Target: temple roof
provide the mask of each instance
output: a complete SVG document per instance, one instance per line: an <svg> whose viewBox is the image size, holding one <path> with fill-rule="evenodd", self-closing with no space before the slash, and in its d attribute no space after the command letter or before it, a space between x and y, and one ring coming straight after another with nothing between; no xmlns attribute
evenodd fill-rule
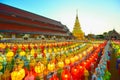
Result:
<svg viewBox="0 0 120 80"><path fill-rule="evenodd" d="M56 25L60 27L62 26L61 22L48 18L42 16L37 14L26 11L21 9L17 8L4 4L0 3L0 13L5 13L17 16L19 16L33 20L35 20L47 23Z"/></svg>
<svg viewBox="0 0 120 80"><path fill-rule="evenodd" d="M55 20L44 17L37 14L32 13L24 10L20 9L4 4L1 4L0 2L0 32L4 32L17 33L21 33L36 34L40 34L53 35L68 36L69 36L70 32L68 28L60 22Z"/></svg>

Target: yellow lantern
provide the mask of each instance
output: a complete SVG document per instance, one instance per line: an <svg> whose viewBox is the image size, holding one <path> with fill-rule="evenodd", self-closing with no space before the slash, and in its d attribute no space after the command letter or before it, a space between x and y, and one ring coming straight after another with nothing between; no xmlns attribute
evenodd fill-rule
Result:
<svg viewBox="0 0 120 80"><path fill-rule="evenodd" d="M79 57L81 61L82 58L82 54L80 52Z"/></svg>
<svg viewBox="0 0 120 80"><path fill-rule="evenodd" d="M50 47L48 50L48 53L52 54L50 53L52 53L52 49Z"/></svg>
<svg viewBox="0 0 120 80"><path fill-rule="evenodd" d="M75 58L73 57L70 58L71 63L74 63L75 62Z"/></svg>
<svg viewBox="0 0 120 80"><path fill-rule="evenodd" d="M30 59L30 61L29 65L31 66L35 66L36 62L36 60L34 59Z"/></svg>
<svg viewBox="0 0 120 80"><path fill-rule="evenodd" d="M47 49L44 49L44 53L46 54L47 53Z"/></svg>
<svg viewBox="0 0 120 80"><path fill-rule="evenodd" d="M18 54L21 56L25 56L26 55L25 51L22 51Z"/></svg>
<svg viewBox="0 0 120 80"><path fill-rule="evenodd" d="M38 62L38 63L35 67L35 72L38 73L42 73L44 71L45 67L42 63Z"/></svg>
<svg viewBox="0 0 120 80"><path fill-rule="evenodd" d="M18 68L18 69L22 69L22 68L24 65L24 61L23 60L19 60L18 63L19 63Z"/></svg>
<svg viewBox="0 0 120 80"><path fill-rule="evenodd" d="M80 58L76 55L74 58L75 58L75 61L78 61L79 59Z"/></svg>
<svg viewBox="0 0 120 80"><path fill-rule="evenodd" d="M2 56L0 56L0 62L3 62L4 60Z"/></svg>
<svg viewBox="0 0 120 80"><path fill-rule="evenodd" d="M62 60L58 62L58 66L59 68L63 68L64 66L64 62Z"/></svg>
<svg viewBox="0 0 120 80"><path fill-rule="evenodd" d="M26 70L22 69L18 71L17 76L18 80L23 80L23 79L25 76L25 71Z"/></svg>
<svg viewBox="0 0 120 80"><path fill-rule="evenodd" d="M9 52L5 55L8 57L9 56L11 57L15 54L11 51L7 51Z"/></svg>
<svg viewBox="0 0 120 80"><path fill-rule="evenodd" d="M13 71L11 74L11 79L14 80L23 80L23 79L25 76L25 70L23 69L18 70L20 71Z"/></svg>
<svg viewBox="0 0 120 80"><path fill-rule="evenodd" d="M30 52L33 57L35 52L34 48L33 47Z"/></svg>
<svg viewBox="0 0 120 80"><path fill-rule="evenodd" d="M86 56L86 52L84 50L83 55L84 56Z"/></svg>
<svg viewBox="0 0 120 80"><path fill-rule="evenodd" d="M6 59L9 63L13 58L12 58L14 54L12 51L8 51L8 53L6 55Z"/></svg>
<svg viewBox="0 0 120 80"><path fill-rule="evenodd" d="M57 51L57 50L58 49L54 48L54 52L56 55Z"/></svg>
<svg viewBox="0 0 120 80"><path fill-rule="evenodd" d="M14 80L20 80L18 79L17 78L18 71L13 71L11 74L11 79Z"/></svg>
<svg viewBox="0 0 120 80"><path fill-rule="evenodd" d="M65 64L68 65L70 64L70 59L66 58L65 60Z"/></svg>
<svg viewBox="0 0 120 80"><path fill-rule="evenodd" d="M0 64L0 70L4 69L3 68L3 66L1 62Z"/></svg>
<svg viewBox="0 0 120 80"><path fill-rule="evenodd" d="M55 64L53 63L49 63L47 67L49 71L53 71L55 68Z"/></svg>

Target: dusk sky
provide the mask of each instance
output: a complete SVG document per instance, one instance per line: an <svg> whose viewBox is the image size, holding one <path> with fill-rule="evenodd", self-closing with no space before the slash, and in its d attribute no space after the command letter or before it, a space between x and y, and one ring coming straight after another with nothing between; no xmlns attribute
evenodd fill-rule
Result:
<svg viewBox="0 0 120 80"><path fill-rule="evenodd" d="M59 21L63 24L67 26L71 32L73 29L73 27L75 22L76 14L76 10L78 10L78 15L81 26L81 28L85 34L93 33L94 34L102 34L103 32L107 32L107 31L115 29L118 32L120 32L120 0L0 0L0 3L2 3L18 8L28 11L33 13L38 14L45 17Z"/></svg>

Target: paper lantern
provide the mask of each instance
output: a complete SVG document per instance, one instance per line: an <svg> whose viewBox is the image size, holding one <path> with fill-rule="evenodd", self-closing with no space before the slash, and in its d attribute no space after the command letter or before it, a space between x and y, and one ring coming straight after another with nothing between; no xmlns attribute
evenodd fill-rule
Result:
<svg viewBox="0 0 120 80"><path fill-rule="evenodd" d="M25 56L26 55L25 51L22 51L18 54L21 56Z"/></svg>
<svg viewBox="0 0 120 80"><path fill-rule="evenodd" d="M71 57L70 60L71 63L74 63L75 62L75 58L73 57Z"/></svg>
<svg viewBox="0 0 120 80"><path fill-rule="evenodd" d="M80 58L76 55L74 58L75 58L75 61L78 61L79 59Z"/></svg>
<svg viewBox="0 0 120 80"><path fill-rule="evenodd" d="M71 70L71 74L73 78L73 80L77 80L79 76L78 73L79 75L79 71L77 67L78 66L73 66Z"/></svg>
<svg viewBox="0 0 120 80"><path fill-rule="evenodd" d="M55 68L55 64L53 63L49 63L47 67L49 71L53 71Z"/></svg>
<svg viewBox="0 0 120 80"><path fill-rule="evenodd" d="M71 80L71 75L68 69L64 69L62 73L61 72L61 76L62 80Z"/></svg>
<svg viewBox="0 0 120 80"><path fill-rule="evenodd" d="M6 57L10 57L14 56L14 53L11 51L9 51L6 55Z"/></svg>
<svg viewBox="0 0 120 80"><path fill-rule="evenodd" d="M23 79L25 76L25 70L23 69L18 70L20 71L13 71L11 74L11 79L14 80L23 80Z"/></svg>
<svg viewBox="0 0 120 80"><path fill-rule="evenodd" d="M63 68L64 66L64 62L62 60L58 62L58 66L59 68Z"/></svg>
<svg viewBox="0 0 120 80"><path fill-rule="evenodd" d="M79 57L80 61L82 58L82 54L80 52Z"/></svg>
<svg viewBox="0 0 120 80"><path fill-rule="evenodd" d="M84 50L83 55L83 56L87 56L85 55L87 54Z"/></svg>
<svg viewBox="0 0 120 80"><path fill-rule="evenodd" d="M45 68L43 64L38 62L37 64L39 64L35 66L35 72L38 73L42 73L43 72Z"/></svg>
<svg viewBox="0 0 120 80"><path fill-rule="evenodd" d="M4 69L3 68L3 66L1 62L0 64L0 70Z"/></svg>
<svg viewBox="0 0 120 80"><path fill-rule="evenodd" d="M30 52L31 56L34 56L35 51L33 47Z"/></svg>
<svg viewBox="0 0 120 80"><path fill-rule="evenodd" d="M70 64L70 59L68 58L65 59L65 64L68 65Z"/></svg>
<svg viewBox="0 0 120 80"><path fill-rule="evenodd" d="M0 56L0 62L4 62L4 60L2 56Z"/></svg>
<svg viewBox="0 0 120 80"><path fill-rule="evenodd" d="M59 79L56 74L52 74L54 75L48 80L59 80Z"/></svg>

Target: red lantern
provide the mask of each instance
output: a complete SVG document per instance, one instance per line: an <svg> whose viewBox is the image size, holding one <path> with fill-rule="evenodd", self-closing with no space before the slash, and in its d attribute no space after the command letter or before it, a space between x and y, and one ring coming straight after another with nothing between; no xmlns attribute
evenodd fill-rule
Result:
<svg viewBox="0 0 120 80"><path fill-rule="evenodd" d="M62 80L71 80L71 75L68 69L64 69L61 76L62 78Z"/></svg>
<svg viewBox="0 0 120 80"><path fill-rule="evenodd" d="M26 46L22 45L22 50L25 51L25 47Z"/></svg>
<svg viewBox="0 0 120 80"><path fill-rule="evenodd" d="M42 55L44 58L46 56L44 52L44 50L45 46L42 45L40 46Z"/></svg>
<svg viewBox="0 0 120 80"><path fill-rule="evenodd" d="M12 50L14 53L15 54L18 48L19 47L15 46L12 48Z"/></svg>
<svg viewBox="0 0 120 80"><path fill-rule="evenodd" d="M73 80L78 80L79 76L78 73L79 75L79 71L77 67L78 66L73 66L71 70L71 73Z"/></svg>
<svg viewBox="0 0 120 80"><path fill-rule="evenodd" d="M83 80L84 72L84 67L80 65L77 66L77 67L79 71L79 79L82 80Z"/></svg>
<svg viewBox="0 0 120 80"><path fill-rule="evenodd" d="M86 62L82 62L81 65L81 66L86 67Z"/></svg>
<svg viewBox="0 0 120 80"><path fill-rule="evenodd" d="M30 51L32 49L29 43L28 48Z"/></svg>
<svg viewBox="0 0 120 80"><path fill-rule="evenodd" d="M56 74L52 74L54 75L48 80L59 80L59 79Z"/></svg>

